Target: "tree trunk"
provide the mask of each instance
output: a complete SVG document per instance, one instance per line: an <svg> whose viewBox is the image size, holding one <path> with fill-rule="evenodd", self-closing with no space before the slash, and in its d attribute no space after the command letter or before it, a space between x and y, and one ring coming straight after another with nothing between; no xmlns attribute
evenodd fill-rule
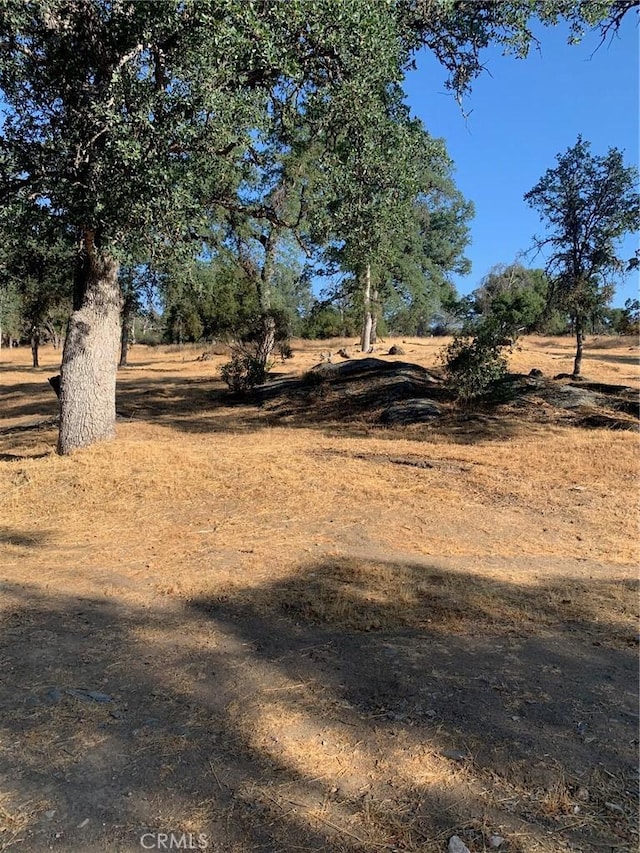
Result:
<svg viewBox="0 0 640 853"><path fill-rule="evenodd" d="M39 367L39 332L38 328L34 326L31 331L31 341L32 361L32 365L35 369Z"/></svg>
<svg viewBox="0 0 640 853"><path fill-rule="evenodd" d="M372 348L377 342L377 318L376 314L372 312L371 321L370 344Z"/></svg>
<svg viewBox="0 0 640 853"><path fill-rule="evenodd" d="M363 295L363 324L361 338L361 352L369 352L371 345L371 336L373 321L371 306L371 269L368 263L366 267Z"/></svg>
<svg viewBox="0 0 640 853"><path fill-rule="evenodd" d="M374 284L372 292L372 304L371 308L372 318L371 326L370 343L373 347L377 342L377 327L379 308L379 295L377 287Z"/></svg>
<svg viewBox="0 0 640 853"><path fill-rule="evenodd" d="M121 331L120 354L118 366L121 367L126 367L128 363L129 335L129 329L125 319L122 323Z"/></svg>
<svg viewBox="0 0 640 853"><path fill-rule="evenodd" d="M44 327L50 336L52 345L55 350L59 349L62 335L58 332L52 322L47 321L44 325Z"/></svg>
<svg viewBox="0 0 640 853"><path fill-rule="evenodd" d="M275 255L278 235L274 227L263 241L264 250L265 254L259 281L259 302L261 314L261 327L257 345L256 358L265 369L275 344L276 331L274 318L271 314L271 296L273 276L275 268Z"/></svg>
<svg viewBox="0 0 640 853"><path fill-rule="evenodd" d="M583 353L584 334L582 320L581 318L576 318L575 322L576 344L576 354L574 362L573 376L576 377L580 376Z"/></svg>
<svg viewBox="0 0 640 853"><path fill-rule="evenodd" d="M124 299L122 310L121 325L120 354L118 367L126 367L128 363L128 353L131 340L131 335L132 319L134 302L129 294Z"/></svg>
<svg viewBox="0 0 640 853"><path fill-rule="evenodd" d="M115 396L120 327L121 294L118 279L119 264L113 258L101 255L93 243L93 236L90 232L85 235L84 252L79 260L75 283L74 309L70 318L63 353L61 370L60 403L61 407L58 452L64 454L99 441L112 438L115 434Z"/></svg>
<svg viewBox="0 0 640 853"><path fill-rule="evenodd" d="M261 329L256 351L256 358L265 369L275 344L276 331L274 318L269 314L263 314L261 321Z"/></svg>

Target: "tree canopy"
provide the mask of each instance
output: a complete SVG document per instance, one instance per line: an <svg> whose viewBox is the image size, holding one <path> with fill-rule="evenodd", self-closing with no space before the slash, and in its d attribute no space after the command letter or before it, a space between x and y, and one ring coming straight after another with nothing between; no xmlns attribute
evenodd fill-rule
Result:
<svg viewBox="0 0 640 853"><path fill-rule="evenodd" d="M550 281L550 299L570 312L575 322L577 346L574 374L580 375L582 343L585 321L590 315L606 305L612 295L614 282L624 274L629 261L620 257L620 243L622 236L640 230L640 195L637 190L638 169L624 165L622 152L612 147L605 156L591 154L590 144L579 136L575 145L557 157L557 165L547 170L541 179L525 196L527 203L537 210L547 229L547 236L535 237L536 246L547 253L546 271Z"/></svg>
<svg viewBox="0 0 640 853"><path fill-rule="evenodd" d="M587 26L615 27L632 3L555 0L515 0L452 3L448 0L273 0L269 2L225 0L1 0L0 5L0 93L5 117L0 132L0 227L10 228L13 220L46 214L53 231L69 237L74 245L73 310L63 353L59 450L63 453L113 434L121 299L117 273L122 262L137 263L168 253L192 255L210 235L210 227L222 211L287 228L289 223L269 192L254 196L244 193L251 159L269 140L282 154L318 142L336 152L350 140L339 131L368 123L361 141L379 169L386 190L371 195L376 211L394 201L391 186L401 187L409 175L395 152L393 134L400 133L398 151L412 139L410 121L386 125L380 141L390 159L385 163L371 145L371 130L397 100L403 75L422 46L430 50L447 69L452 90L463 95L482 68L481 50L493 42L524 56L532 40L530 24L535 18L552 25L561 17L569 20L576 36ZM347 164L350 180L371 182L361 158L350 165L348 156L332 160L336 167Z"/></svg>

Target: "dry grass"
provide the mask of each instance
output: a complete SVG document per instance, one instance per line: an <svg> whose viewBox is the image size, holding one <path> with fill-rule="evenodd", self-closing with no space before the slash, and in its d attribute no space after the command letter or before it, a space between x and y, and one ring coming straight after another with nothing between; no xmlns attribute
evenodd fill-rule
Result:
<svg viewBox="0 0 640 853"><path fill-rule="evenodd" d="M630 677L637 640L637 434L542 424L509 412L486 423L384 429L359 420L283 423L253 404L230 405L217 373L225 353L198 362L203 348L133 348L131 366L120 374L118 440L61 458L54 454L56 401L45 380L56 370L56 353L45 349L41 370L29 369L26 350L1 351L0 374L6 392L0 417L0 581L4 618L0 660L9 676L1 696L0 758L14 764L0 816L0 850L22 840L30 849L135 850L140 827L210 833L228 850L438 851L456 831L474 852L485 849L490 833L505 835L513 852L635 848L633 781L626 770L636 698ZM585 372L592 381L639 386L638 348L629 341L596 340L588 343ZM511 358L514 371L541 368L548 376L572 369L572 341L531 337ZM276 373L303 372L348 341L299 344L292 362L276 366ZM87 704L66 694L53 705L45 697L51 686L105 689L117 705ZM432 367L442 340L406 340L403 359ZM53 822L42 817L48 807L58 810ZM588 803L576 796L581 786L589 791Z"/></svg>

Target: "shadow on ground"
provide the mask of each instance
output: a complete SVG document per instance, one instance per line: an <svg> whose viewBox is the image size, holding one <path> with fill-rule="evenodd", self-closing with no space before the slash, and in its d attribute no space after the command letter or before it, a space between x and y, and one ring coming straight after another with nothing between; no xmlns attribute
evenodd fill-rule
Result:
<svg viewBox="0 0 640 853"><path fill-rule="evenodd" d="M322 365L302 376L278 376L244 397L233 397L221 382L204 378L181 378L173 372L164 376L136 378L134 373L120 373L116 407L121 421L152 423L191 433L251 431L277 426L320 430L355 436L397 437L399 429L414 439L440 437L459 444L510 440L538 426L558 425L591 428L638 429L638 395L628 387L586 382L571 388L553 381L511 374L496 384L492 400L465 409L455 402L436 374L415 364L369 358L332 365ZM51 423L13 424L11 420L32 415L55 415L59 405L45 381L7 387L6 423L0 426L0 435L42 427Z"/></svg>
<svg viewBox="0 0 640 853"><path fill-rule="evenodd" d="M36 528L29 530L16 530L0 525L0 544L12 545L23 548L45 547L50 542L50 534L46 531Z"/></svg>
<svg viewBox="0 0 640 853"><path fill-rule="evenodd" d="M492 831L506 837L505 851L564 850L569 843L584 851L633 849L635 828L637 725L636 658L631 585L615 580L580 585L570 577L550 585L519 586L414 563L326 560L304 566L290 580L261 587L221 591L186 602L158 601L134 608L111 600L55 597L34 586L3 586L4 609L0 649L4 675L0 687L0 776L5 797L0 802L0 849L21 841L26 850L138 851L143 832L207 833L211 849L226 853L256 851L443 851L455 832L475 851L483 850Z"/></svg>

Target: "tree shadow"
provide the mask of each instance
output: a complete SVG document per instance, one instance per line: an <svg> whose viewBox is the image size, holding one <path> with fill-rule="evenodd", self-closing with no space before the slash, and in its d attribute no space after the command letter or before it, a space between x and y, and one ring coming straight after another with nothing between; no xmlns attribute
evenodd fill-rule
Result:
<svg viewBox="0 0 640 853"><path fill-rule="evenodd" d="M0 453L0 462L24 461L30 459L39 459L49 457L49 452L31 453ZM0 428L0 434L3 432Z"/></svg>
<svg viewBox="0 0 640 853"><path fill-rule="evenodd" d="M396 440L399 435L418 441L443 439L456 444L473 444L505 441L528 433L544 414L535 400L535 389L526 376L510 375L498 386L495 399L464 410L430 371L415 364L365 359L330 367L341 368L334 373L312 372L302 376L280 373L269 382L243 397L233 396L218 379L179 377L172 371L142 378L126 373L119 376L117 391L117 411L120 419L167 426L186 433L201 434L216 432L256 431L279 426L320 431L325 434L365 438L371 437ZM58 410L58 402L45 381L38 383L15 384L6 388L8 406L3 413L10 425L1 427L0 433L23 432L52 423L12 425L9 420L37 414L54 415ZM384 418L389 406L414 400L430 400L440 408L440 414L427 422L384 423ZM606 420L584 421L565 414L553 421L561 426L599 426L623 428L625 424ZM630 408L637 414L637 402L621 401Z"/></svg>
<svg viewBox="0 0 640 853"><path fill-rule="evenodd" d="M219 431L256 430L280 426L315 430L330 434L397 439L399 432L410 434L418 440L440 436L459 444L507 440L521 433L526 427L520 419L496 412L495 406L482 407L472 412L463 412L451 407L451 393L432 380L430 372L419 366L400 362L383 362L373 371L361 362L354 362L351 371L337 377L312 373L302 376L282 374L245 395L234 395L216 381L204 379L171 380L125 379L118 383L118 411L122 418L166 425L185 432L200 434ZM413 398L429 398L443 404L443 415L433 422L389 426L381 422L381 415L390 404ZM350 367L348 362L335 367Z"/></svg>
<svg viewBox="0 0 640 853"><path fill-rule="evenodd" d="M49 532L37 529L27 530L17 530L4 526L0 526L0 544L8 545L25 548L46 547L49 543L51 538Z"/></svg>
<svg viewBox="0 0 640 853"><path fill-rule="evenodd" d="M28 382L2 386L3 407L1 420L32 415L50 416L59 409L58 402L47 380L43 378L41 382Z"/></svg>
<svg viewBox="0 0 640 853"><path fill-rule="evenodd" d="M219 851L332 850L353 853L377 849L442 850L449 835L459 834L473 852L484 849L491 830L507 837L509 852L524 850L518 839L575 843L587 851L631 839L636 733L636 657L629 628L629 585L622 581L578 583L573 577L535 586L484 579L433 565L393 561L324 560L308 564L287 580L256 587L219 590L176 607L165 601L135 606L104 599L50 595L34 587L4 587L5 609L0 641L4 677L0 687L1 771L8 800L1 802L0 825L35 852L62 845L66 851L137 850L142 832L204 832ZM606 801L622 810L607 811Z"/></svg>
<svg viewBox="0 0 640 853"><path fill-rule="evenodd" d="M637 366L640 362L637 351L635 355L621 355L605 354L599 351L594 353L588 352L583 352L583 360L592 360L608 362L614 364L635 365Z"/></svg>

